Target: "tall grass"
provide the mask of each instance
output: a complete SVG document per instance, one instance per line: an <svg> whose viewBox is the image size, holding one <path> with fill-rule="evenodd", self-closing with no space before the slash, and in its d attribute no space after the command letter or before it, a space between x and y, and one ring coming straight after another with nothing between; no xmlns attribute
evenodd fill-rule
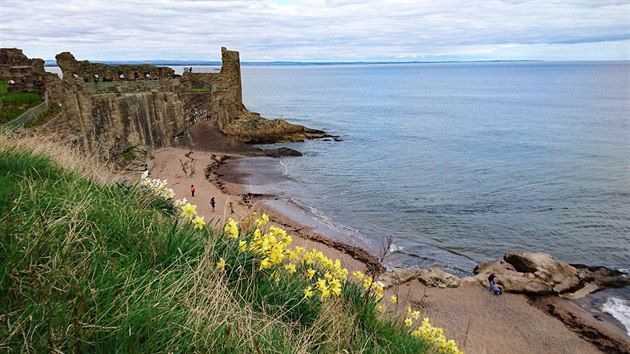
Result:
<svg viewBox="0 0 630 354"><path fill-rule="evenodd" d="M219 230L208 228L197 230L188 222L181 221L171 204L158 199L136 184L120 181L97 161L78 157L77 152L34 138L15 139L0 136L0 349L9 352L150 352L264 353L351 352L388 353L423 352L428 349L425 343L411 336L392 321L379 319L373 302L367 300L360 285L348 283L340 297L327 301L303 297L303 290L309 283L308 278L279 270L260 271L255 255L239 251L236 245ZM216 265L221 257L226 261L225 270L217 270Z"/></svg>

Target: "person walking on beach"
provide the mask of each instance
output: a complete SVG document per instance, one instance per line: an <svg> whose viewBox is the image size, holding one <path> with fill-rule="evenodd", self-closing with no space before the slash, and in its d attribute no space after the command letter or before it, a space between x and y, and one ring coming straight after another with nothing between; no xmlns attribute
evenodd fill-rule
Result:
<svg viewBox="0 0 630 354"><path fill-rule="evenodd" d="M210 204L212 208L213 213L215 210L215 198L213 197L211 197Z"/></svg>
<svg viewBox="0 0 630 354"><path fill-rule="evenodd" d="M489 283L488 290L492 292L493 292L496 284L496 279L495 273L491 273L488 278Z"/></svg>
<svg viewBox="0 0 630 354"><path fill-rule="evenodd" d="M195 192L196 190L194 185L191 185L190 189L192 197L196 196L195 195Z"/></svg>
<svg viewBox="0 0 630 354"><path fill-rule="evenodd" d="M232 214L234 213L233 204L232 202L229 202L228 207L230 211L231 215Z"/></svg>

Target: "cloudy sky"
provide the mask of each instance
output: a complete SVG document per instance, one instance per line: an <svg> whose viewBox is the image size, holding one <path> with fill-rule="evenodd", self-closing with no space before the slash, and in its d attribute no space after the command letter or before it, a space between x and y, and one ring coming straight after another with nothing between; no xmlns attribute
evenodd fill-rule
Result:
<svg viewBox="0 0 630 354"><path fill-rule="evenodd" d="M201 60L219 60L221 46L240 51L242 61L410 61L536 59L549 60L630 60L630 2L626 0L570 0L566 1L490 0L301 0L254 1L207 0L0 0L0 46L22 48L27 56L51 59L59 52L70 51L79 59L98 60L186 59Z"/></svg>

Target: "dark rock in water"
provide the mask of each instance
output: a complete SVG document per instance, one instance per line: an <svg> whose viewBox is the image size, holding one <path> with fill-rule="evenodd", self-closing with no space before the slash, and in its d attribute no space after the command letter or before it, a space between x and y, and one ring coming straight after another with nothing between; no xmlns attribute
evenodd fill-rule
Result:
<svg viewBox="0 0 630 354"><path fill-rule="evenodd" d="M583 275L583 281L595 283L602 287L607 287L618 288L630 286L630 278L624 273L620 271L601 266L589 266L581 264L573 264L571 265L581 271Z"/></svg>
<svg viewBox="0 0 630 354"><path fill-rule="evenodd" d="M332 141L339 142L344 140L339 136L326 134L319 138L323 141Z"/></svg>
<svg viewBox="0 0 630 354"><path fill-rule="evenodd" d="M296 150L284 147L281 147L281 148L265 150L265 154L270 157L277 157L294 156L298 157L303 155L302 153Z"/></svg>

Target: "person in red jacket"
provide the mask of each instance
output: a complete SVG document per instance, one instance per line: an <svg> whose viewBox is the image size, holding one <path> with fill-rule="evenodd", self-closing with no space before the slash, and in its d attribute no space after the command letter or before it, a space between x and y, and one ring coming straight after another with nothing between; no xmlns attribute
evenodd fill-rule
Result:
<svg viewBox="0 0 630 354"><path fill-rule="evenodd" d="M190 190L193 198L195 196L195 192L196 190L194 185L191 185Z"/></svg>

